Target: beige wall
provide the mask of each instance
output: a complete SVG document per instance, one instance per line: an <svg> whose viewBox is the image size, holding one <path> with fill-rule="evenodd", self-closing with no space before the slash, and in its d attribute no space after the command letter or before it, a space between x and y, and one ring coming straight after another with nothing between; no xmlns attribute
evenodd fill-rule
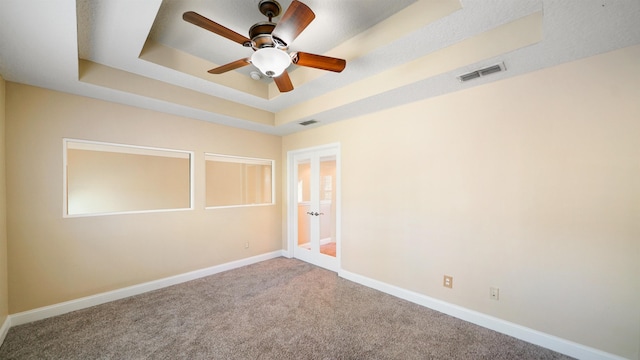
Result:
<svg viewBox="0 0 640 360"><path fill-rule="evenodd" d="M341 142L342 168L342 268L346 270L582 344L633 359L639 359L640 316L640 45L568 64L286 136L283 140L283 157L290 150L334 142ZM443 274L454 276L453 290L442 287ZM489 287L500 288L500 301L489 300Z"/></svg>
<svg viewBox="0 0 640 360"><path fill-rule="evenodd" d="M6 321L8 313L8 301L7 246L6 215L6 182L5 159L5 83L4 79L0 75L0 327Z"/></svg>
<svg viewBox="0 0 640 360"><path fill-rule="evenodd" d="M204 152L280 160L281 141L279 137L226 127L165 114L8 82L6 86L7 206L12 210L8 213L9 299L9 312L14 313L61 302L281 249L281 205L240 208L204 210ZM63 183L63 140L68 138L195 151L195 209L170 212L67 218L62 217ZM245 250L244 243L250 241L250 247Z"/></svg>
<svg viewBox="0 0 640 360"><path fill-rule="evenodd" d="M637 46L526 75L279 138L159 113L13 83L6 83L6 125L6 160L7 212L0 194L0 220L7 214L9 272L9 313L15 313L282 248L281 206L204 210L204 152L263 158L280 159L289 150L340 141L342 156L342 265L343 269L631 359L640 359L640 281L640 146L640 47ZM196 151L196 210L62 219L62 137ZM500 287L500 302L489 300L488 287ZM442 288L442 275L454 276L454 289ZM0 321L6 316L6 290L0 298ZM5 236L0 232L0 261L4 259ZM0 292L7 272L0 266ZM284 176L286 169L278 161L275 168ZM5 158L4 147L0 147L0 160Z"/></svg>

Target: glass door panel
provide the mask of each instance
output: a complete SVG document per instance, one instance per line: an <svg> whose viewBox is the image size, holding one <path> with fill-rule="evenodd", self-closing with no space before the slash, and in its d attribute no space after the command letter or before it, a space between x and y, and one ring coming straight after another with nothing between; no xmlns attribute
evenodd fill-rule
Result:
<svg viewBox="0 0 640 360"><path fill-rule="evenodd" d="M308 213L311 212L311 163L309 159L302 159L298 161L297 168L297 209L298 213L297 218L298 223L297 246L302 249L311 251L311 219Z"/></svg>
<svg viewBox="0 0 640 360"><path fill-rule="evenodd" d="M336 200L335 196L336 180L336 156L326 156L319 159L319 177L318 182L320 186L318 187L319 209L319 249L321 254L334 257L336 256L335 225L336 213L335 208Z"/></svg>

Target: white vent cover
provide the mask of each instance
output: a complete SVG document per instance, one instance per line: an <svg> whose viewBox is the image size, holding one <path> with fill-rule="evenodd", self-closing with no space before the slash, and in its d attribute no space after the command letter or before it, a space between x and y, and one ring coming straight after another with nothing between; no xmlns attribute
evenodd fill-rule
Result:
<svg viewBox="0 0 640 360"><path fill-rule="evenodd" d="M484 76L499 72L507 70L503 62L498 64L492 65L481 69L460 75L457 77L460 82L464 82Z"/></svg>

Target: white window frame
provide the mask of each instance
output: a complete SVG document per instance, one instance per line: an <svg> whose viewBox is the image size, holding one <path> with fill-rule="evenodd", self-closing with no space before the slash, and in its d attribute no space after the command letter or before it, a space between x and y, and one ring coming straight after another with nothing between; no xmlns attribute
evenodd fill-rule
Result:
<svg viewBox="0 0 640 360"><path fill-rule="evenodd" d="M62 191L63 195L63 199L62 208L63 218L71 218L126 214L166 212L192 210L194 209L195 190L194 187L194 177L195 153L192 151L171 149L165 148L134 145L98 141L67 138L63 138L63 187ZM102 212L78 214L68 214L67 173L67 150L69 147L69 143L74 143L73 148L84 148L93 150L105 148L109 148L111 152L116 152L121 149L123 153L144 154L159 151L165 152L169 154L183 155L187 155L189 159L189 207L185 208L175 208L125 211Z"/></svg>

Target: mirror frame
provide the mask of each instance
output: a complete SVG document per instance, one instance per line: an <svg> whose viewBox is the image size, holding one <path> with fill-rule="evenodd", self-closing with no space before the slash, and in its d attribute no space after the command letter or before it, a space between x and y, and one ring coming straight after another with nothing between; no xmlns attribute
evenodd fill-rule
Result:
<svg viewBox="0 0 640 360"><path fill-rule="evenodd" d="M63 199L62 208L63 218L68 218L125 214L147 213L177 211L194 210L194 168L195 160L193 151L182 150L125 144L86 140L67 138L63 138ZM161 156L152 154L155 152L165 152L171 154L179 154L186 155L189 161L189 206L185 208L173 208L151 209L116 211L94 212L89 213L73 214L68 214L68 165L67 152L70 143L79 144L80 147L86 147L89 151L91 147L97 148L114 148L121 151L112 151L116 153L135 154Z"/></svg>

